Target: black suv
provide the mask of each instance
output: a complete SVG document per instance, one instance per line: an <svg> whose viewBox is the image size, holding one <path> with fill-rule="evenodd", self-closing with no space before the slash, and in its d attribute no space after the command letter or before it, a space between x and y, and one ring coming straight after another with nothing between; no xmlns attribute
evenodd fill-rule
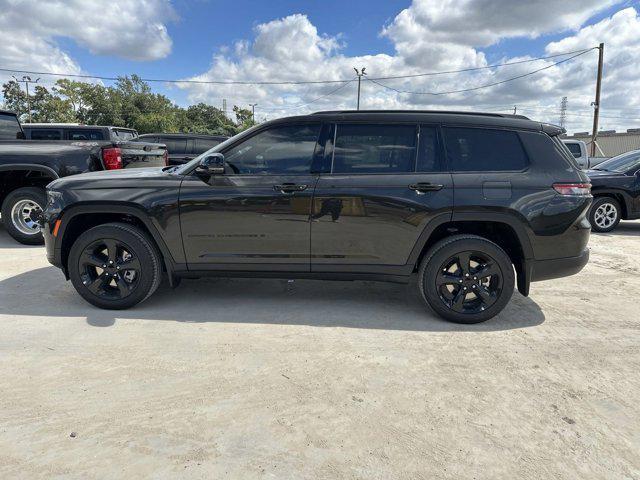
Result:
<svg viewBox="0 0 640 480"><path fill-rule="evenodd" d="M169 165L180 165L185 163L225 141L229 137L223 136L184 133L150 133L138 136L138 141L166 144L169 155Z"/></svg>
<svg viewBox="0 0 640 480"><path fill-rule="evenodd" d="M341 111L279 119L261 124L228 140L183 166L79 175L50 183L43 227L49 261L60 268L85 300L102 308L117 309L131 307L153 294L165 271L172 286L182 277L235 276L407 282L417 272L419 291L426 302L442 317L456 322L473 323L490 319L508 304L515 282L522 295L528 295L530 282L574 274L581 270L588 260L589 223L585 217L592 199L587 176L578 169L571 155L558 137L564 129L512 115L406 111Z"/></svg>

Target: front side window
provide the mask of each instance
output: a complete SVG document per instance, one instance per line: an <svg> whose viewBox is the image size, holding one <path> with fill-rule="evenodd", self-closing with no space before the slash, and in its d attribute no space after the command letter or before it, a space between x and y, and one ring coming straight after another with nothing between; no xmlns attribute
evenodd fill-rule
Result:
<svg viewBox="0 0 640 480"><path fill-rule="evenodd" d="M31 140L62 140L62 134L60 130L50 129L31 129Z"/></svg>
<svg viewBox="0 0 640 480"><path fill-rule="evenodd" d="M473 128L447 127L443 129L447 155L450 163L451 170L460 172L469 171L516 171L523 170L528 164L527 157L517 133L513 131Z"/></svg>
<svg viewBox="0 0 640 480"><path fill-rule="evenodd" d="M284 174L301 174L310 172L310 166L320 127L320 124L306 124L302 125L289 125L272 127L253 136L241 143L224 152L226 163L235 174L261 174L265 175Z"/></svg>
<svg viewBox="0 0 640 480"><path fill-rule="evenodd" d="M92 140L96 141L105 139L104 138L102 130L82 129L75 130L68 130L68 136L69 140L79 141L86 140Z"/></svg>
<svg viewBox="0 0 640 480"><path fill-rule="evenodd" d="M424 125L420 127L417 165L416 172L439 172L444 171L443 160L438 140L437 131L436 127Z"/></svg>
<svg viewBox="0 0 640 480"><path fill-rule="evenodd" d="M369 173L394 173L411 172L415 171L416 145L416 125L377 125L355 124L338 124L334 150L333 167L333 173L346 173L350 174Z"/></svg>

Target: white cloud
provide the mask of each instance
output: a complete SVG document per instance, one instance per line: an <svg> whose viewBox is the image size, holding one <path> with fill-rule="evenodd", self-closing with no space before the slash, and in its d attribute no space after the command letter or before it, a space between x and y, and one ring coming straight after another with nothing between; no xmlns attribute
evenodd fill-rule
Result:
<svg viewBox="0 0 640 480"><path fill-rule="evenodd" d="M136 60L153 60L165 57L170 53L172 44L165 23L177 17L168 0L111 0L107 2L80 0L0 0L0 67L55 72L79 73L81 69L77 62L61 49L55 40L60 37L68 38L95 54L116 56Z"/></svg>
<svg viewBox="0 0 640 480"><path fill-rule="evenodd" d="M371 78L473 67L485 67L488 63L483 48L518 37L531 38L566 32L566 38L546 45L547 55L591 47L602 41L607 44L601 125L607 128L626 128L640 125L640 62L636 61L640 44L640 20L634 7L623 9L593 25L583 26L590 18L612 5L616 1L566 0L560 10L556 1L514 2L503 0L414 0L410 7L402 11L381 30L381 34L391 41L395 49L394 55L345 56L341 37L323 36L305 15L293 15L256 26L254 39L240 41L234 50L226 49L214 58L209 69L194 79L213 80L300 81L349 78L354 76L353 67L365 66ZM546 66L551 67L538 74L490 88L467 93L439 96L396 93L367 81L363 83L362 107L367 108L453 108L471 110L508 111L517 103L519 112L542 121L558 122L560 99L566 95L569 100L567 128L571 131L590 129L592 102L594 94L597 53L593 51L556 67L551 65L562 58L458 74L380 81L385 85L402 90L437 92L469 88L506 79ZM229 104L258 102L258 118L288 115L329 108L353 108L355 104L355 82L331 95L300 108L292 108L333 92L340 84L316 85L225 86L217 85L183 85L192 101L207 101L217 106L226 97ZM526 60L532 57L501 58L496 63Z"/></svg>

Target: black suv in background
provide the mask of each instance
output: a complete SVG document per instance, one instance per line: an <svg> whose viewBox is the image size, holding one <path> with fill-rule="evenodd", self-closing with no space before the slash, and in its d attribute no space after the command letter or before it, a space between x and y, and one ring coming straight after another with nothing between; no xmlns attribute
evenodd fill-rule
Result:
<svg viewBox="0 0 640 480"><path fill-rule="evenodd" d="M169 155L169 165L175 165L184 164L199 155L209 150L229 138L225 136L218 136L184 133L151 133L138 136L138 141L166 144Z"/></svg>
<svg viewBox="0 0 640 480"><path fill-rule="evenodd" d="M617 156L603 162L585 173L590 177L593 186L592 191L594 198L588 217L594 231L599 232L609 232L616 228L621 219L627 220L640 219L640 150L635 150Z"/></svg>
<svg viewBox="0 0 640 480"><path fill-rule="evenodd" d="M512 115L406 111L341 111L279 119L248 129L183 166L85 175L54 181L48 188L48 204L42 220L49 262L61 268L83 298L99 307L112 309L129 308L150 296L158 286L164 271L172 284L181 277L236 276L407 282L417 272L421 296L441 316L454 322L473 323L490 319L508 304L516 283L521 294L528 295L530 282L574 274L581 270L588 260L589 223L585 217L592 199L587 176L577 168L569 152L557 136L565 130Z"/></svg>

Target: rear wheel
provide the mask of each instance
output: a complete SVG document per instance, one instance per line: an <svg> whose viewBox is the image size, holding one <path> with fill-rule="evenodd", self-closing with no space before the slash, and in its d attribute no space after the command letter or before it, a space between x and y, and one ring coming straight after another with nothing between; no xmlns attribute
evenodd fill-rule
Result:
<svg viewBox="0 0 640 480"><path fill-rule="evenodd" d="M144 232L138 228L127 224L111 223L92 228L78 237L71 248L69 256L68 267L71 280L78 293L91 304L106 309L125 309L140 303L153 294L160 284L162 271L160 256L152 242Z"/></svg>
<svg viewBox="0 0 640 480"><path fill-rule="evenodd" d="M589 214L589 219L593 231L603 233L609 232L615 229L621 220L621 208L619 202L613 198L609 197L597 197L593 202Z"/></svg>
<svg viewBox="0 0 640 480"><path fill-rule="evenodd" d="M452 322L469 324L483 322L497 315L508 303L513 293L515 281L514 271L509 256L496 244L485 238L473 235L456 235L444 239L437 243L426 253L419 270L419 288L423 298L438 315Z"/></svg>
<svg viewBox="0 0 640 480"><path fill-rule="evenodd" d="M38 222L38 217L45 206L46 202L46 195L43 189L36 187L24 187L15 190L9 193L3 202L1 211L3 223L7 231L14 239L23 244L32 245L44 244L44 240Z"/></svg>

